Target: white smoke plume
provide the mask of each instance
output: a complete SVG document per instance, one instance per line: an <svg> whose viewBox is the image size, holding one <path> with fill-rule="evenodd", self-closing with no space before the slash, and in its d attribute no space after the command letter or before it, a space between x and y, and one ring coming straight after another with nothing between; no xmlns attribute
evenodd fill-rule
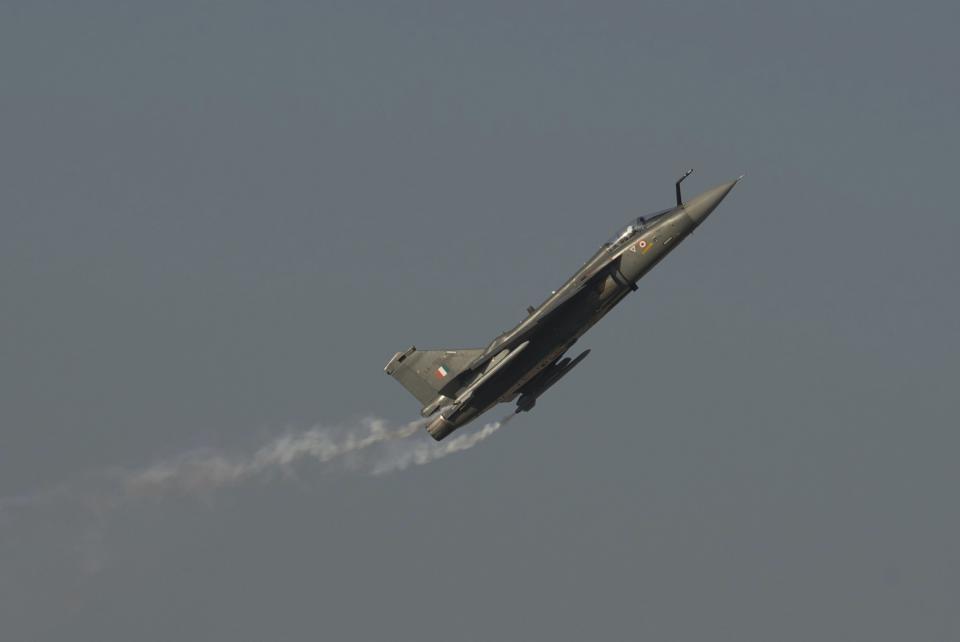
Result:
<svg viewBox="0 0 960 642"><path fill-rule="evenodd" d="M381 419L366 419L348 428L317 427L281 434L252 449L196 449L143 466L94 471L75 480L17 496L0 497L0 564L5 550L15 550L18 541L29 539L46 543L52 556L57 551L70 551L77 569L86 574L96 574L110 563L112 546L116 541L112 526L124 522L120 516L148 508L154 501L167 499L214 500L218 493L256 483L264 483L295 476L299 472L344 473L382 475L425 464L471 448L492 435L513 416L487 424L471 432L462 430L440 442L434 442L423 429L427 419L394 426Z"/></svg>
<svg viewBox="0 0 960 642"><path fill-rule="evenodd" d="M140 468L115 468L90 475L83 480L70 484L63 484L35 493L0 499L0 525L13 512L68 501L81 504L99 513L148 497L180 496L207 499L220 490L246 483L293 475L297 466L319 465L323 468L373 475L382 475L429 463L445 456L467 450L492 435L514 415L470 432L457 433L441 442L435 442L422 430L429 421L421 419L399 426L391 426L384 419L363 419L358 426L348 429L316 427L275 437L252 452L246 453L212 449L191 450Z"/></svg>
<svg viewBox="0 0 960 642"><path fill-rule="evenodd" d="M126 474L123 480L125 494L134 496L176 493L191 495L205 495L219 488L238 484L247 480L268 478L274 475L291 473L294 465L300 462L326 464L335 460L343 460L343 467L358 472L376 475L402 470L412 465L422 465L454 453L469 449L498 430L506 420L489 423L474 432L456 435L442 442L433 442L422 430L429 420L419 420L397 427L391 427L382 419L363 420L363 428L339 434L330 429L316 428L278 437L248 455L232 455L221 452L200 450L187 453Z"/></svg>

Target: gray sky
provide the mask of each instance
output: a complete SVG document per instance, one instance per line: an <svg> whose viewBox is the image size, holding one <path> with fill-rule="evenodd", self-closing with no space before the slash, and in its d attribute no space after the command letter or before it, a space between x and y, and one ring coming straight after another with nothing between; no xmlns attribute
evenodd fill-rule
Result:
<svg viewBox="0 0 960 642"><path fill-rule="evenodd" d="M638 3L40 2L5 2L0 9L0 422L0 637L6 640L626 640L945 640L960 637L959 434L954 410L960 369L958 210L952 203L960 145L956 2ZM243 476L211 488L116 500L117 477L201 450L243 458L281 435L313 428L340 437L373 416L398 427L417 417L418 403L380 370L394 351L408 347L475 347L515 323L629 218L671 205L674 179L689 166L688 193L748 174L710 220L583 340L592 356L525 415L467 452L375 477L364 458L323 463L308 457L281 471Z"/></svg>

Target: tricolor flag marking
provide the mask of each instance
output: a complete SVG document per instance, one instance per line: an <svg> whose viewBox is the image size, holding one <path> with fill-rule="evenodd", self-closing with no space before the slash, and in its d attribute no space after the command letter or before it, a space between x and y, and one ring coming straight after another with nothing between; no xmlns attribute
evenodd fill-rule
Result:
<svg viewBox="0 0 960 642"><path fill-rule="evenodd" d="M442 365L437 368L435 372L435 374L436 378L441 379L446 377L448 373L448 372Z"/></svg>

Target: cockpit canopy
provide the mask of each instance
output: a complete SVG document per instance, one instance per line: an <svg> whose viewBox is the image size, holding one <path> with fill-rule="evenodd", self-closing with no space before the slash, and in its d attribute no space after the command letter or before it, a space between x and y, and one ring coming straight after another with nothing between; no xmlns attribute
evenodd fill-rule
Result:
<svg viewBox="0 0 960 642"><path fill-rule="evenodd" d="M642 216L633 221L620 231L608 239L604 245L606 246L617 245L624 243L636 233L643 231L645 227L645 221Z"/></svg>
<svg viewBox="0 0 960 642"><path fill-rule="evenodd" d="M653 223L664 215L670 212L674 208L670 208L645 216L638 217L632 221L624 228L608 240L604 245L604 247L619 245L626 242L636 234L644 231Z"/></svg>

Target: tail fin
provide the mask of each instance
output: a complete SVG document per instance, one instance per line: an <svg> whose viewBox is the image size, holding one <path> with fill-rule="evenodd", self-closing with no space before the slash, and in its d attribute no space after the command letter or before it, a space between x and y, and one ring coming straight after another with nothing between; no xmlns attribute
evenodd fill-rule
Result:
<svg viewBox="0 0 960 642"><path fill-rule="evenodd" d="M442 389L455 379L470 362L485 351L481 349L418 350L413 346L406 351L396 353L385 367L385 372L393 377L424 405L434 401Z"/></svg>

